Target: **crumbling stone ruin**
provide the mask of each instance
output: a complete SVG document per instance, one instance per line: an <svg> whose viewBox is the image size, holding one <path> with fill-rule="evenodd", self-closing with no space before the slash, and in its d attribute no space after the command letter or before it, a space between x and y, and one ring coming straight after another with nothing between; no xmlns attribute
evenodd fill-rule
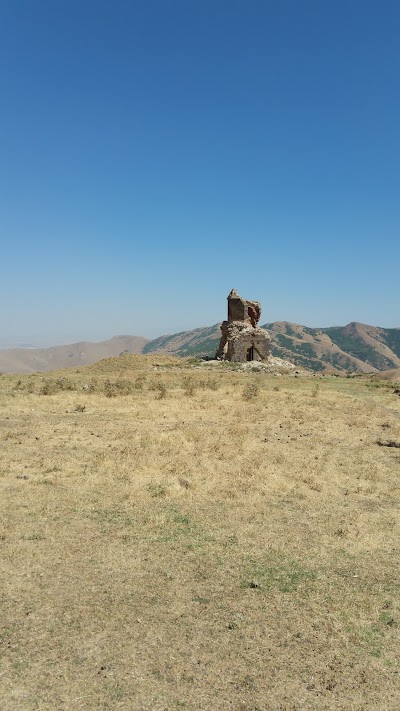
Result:
<svg viewBox="0 0 400 711"><path fill-rule="evenodd" d="M270 353L271 339L267 331L257 326L261 313L260 302L243 300L233 288L228 297L228 320L223 322L221 326L222 335L216 357L218 359L236 362L257 361L261 362L267 360Z"/></svg>

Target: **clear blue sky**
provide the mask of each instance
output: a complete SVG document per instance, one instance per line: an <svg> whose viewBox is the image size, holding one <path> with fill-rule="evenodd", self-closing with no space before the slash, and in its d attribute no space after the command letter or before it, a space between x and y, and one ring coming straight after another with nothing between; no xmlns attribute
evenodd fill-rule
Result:
<svg viewBox="0 0 400 711"><path fill-rule="evenodd" d="M312 326L343 324L356 320L389 327L400 326L400 1L393 0L76 0L5 0L0 3L0 241L0 343L52 344L82 339L96 340L122 333L149 336L215 323L225 317L227 294L233 286L245 297L259 299L263 307L262 321L289 320Z"/></svg>

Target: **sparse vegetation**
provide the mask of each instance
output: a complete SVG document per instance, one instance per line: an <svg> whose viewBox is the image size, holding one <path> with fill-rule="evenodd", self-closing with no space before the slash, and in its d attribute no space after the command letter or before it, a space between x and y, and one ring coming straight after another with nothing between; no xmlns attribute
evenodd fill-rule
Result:
<svg viewBox="0 0 400 711"><path fill-rule="evenodd" d="M135 390L136 384L129 380L125 379L117 379L116 381L112 381L107 379L104 384L104 392L106 397L110 397L125 396L131 394Z"/></svg>
<svg viewBox="0 0 400 711"><path fill-rule="evenodd" d="M399 537L399 481L400 401L395 388L366 377L332 378L275 377L231 368L122 356L105 364L45 375L1 377L0 384L0 545L3 584L0 599L0 640L2 652L0 703L1 711L93 711L246 709L309 711L339 709L397 711L400 691L399 643L400 609L396 553Z"/></svg>
<svg viewBox="0 0 400 711"><path fill-rule="evenodd" d="M258 384L254 382L250 382L248 383L247 383L243 390L243 391L242 395L244 400L250 400L258 396L260 391Z"/></svg>
<svg viewBox="0 0 400 711"><path fill-rule="evenodd" d="M195 392L195 382L193 378L189 376L186 376L183 381L183 388L185 395L189 396L193 396Z"/></svg>
<svg viewBox="0 0 400 711"><path fill-rule="evenodd" d="M319 383L316 383L314 386L312 391L312 395L314 398L318 396L320 391L320 388Z"/></svg>
<svg viewBox="0 0 400 711"><path fill-rule="evenodd" d="M167 393L167 387L165 382L163 381L159 381L154 384L154 389L157 393L157 398L159 399L163 399L166 397Z"/></svg>

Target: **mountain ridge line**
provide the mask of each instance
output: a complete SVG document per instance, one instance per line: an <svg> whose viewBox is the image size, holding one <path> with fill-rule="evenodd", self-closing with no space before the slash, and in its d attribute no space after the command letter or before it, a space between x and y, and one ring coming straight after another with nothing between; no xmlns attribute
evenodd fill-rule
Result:
<svg viewBox="0 0 400 711"><path fill-rule="evenodd" d="M353 321L344 326L310 327L287 321L277 321L261 326L270 331L272 339L272 354L317 372L332 372L373 373L400 368L400 328L384 328ZM9 374L41 372L68 367L77 367L92 364L103 359L129 353L135 354L166 353L182 357L214 357L220 339L220 322L211 326L206 326L148 339L141 336L118 335L102 341L79 341L75 343L44 348L14 348L0 350L0 373Z"/></svg>

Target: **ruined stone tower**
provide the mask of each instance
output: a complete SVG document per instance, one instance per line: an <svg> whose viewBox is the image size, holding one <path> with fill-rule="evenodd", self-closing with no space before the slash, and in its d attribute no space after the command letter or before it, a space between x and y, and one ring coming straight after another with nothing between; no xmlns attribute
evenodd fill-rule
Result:
<svg viewBox="0 0 400 711"><path fill-rule="evenodd" d="M228 320L223 322L221 326L222 335L216 357L220 359L237 362L256 361L263 361L267 359L270 353L271 338L266 330L257 327L261 313L260 302L243 300L233 288L228 297Z"/></svg>

